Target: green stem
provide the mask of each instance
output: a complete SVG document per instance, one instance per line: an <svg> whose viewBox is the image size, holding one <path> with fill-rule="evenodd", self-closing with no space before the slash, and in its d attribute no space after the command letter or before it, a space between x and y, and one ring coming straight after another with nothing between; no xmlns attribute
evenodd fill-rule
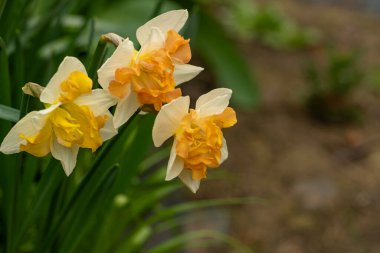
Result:
<svg viewBox="0 0 380 253"><path fill-rule="evenodd" d="M9 192L8 191L9 201L7 211L7 233L6 252L11 253L15 252L14 233L17 227L17 212L18 202L17 204L19 188L20 173L23 159L17 155L18 156L13 158L21 158L19 159L8 159L14 161L13 165L9 163L6 169L9 170L9 176L8 180L13 183L11 183L8 188ZM11 90L9 70L8 56L6 51L6 47L5 43L0 36L0 81L2 85L2 94L0 97L0 103L6 105L11 106ZM1 136L8 130L6 126L1 131Z"/></svg>
<svg viewBox="0 0 380 253"><path fill-rule="evenodd" d="M14 62L10 61L12 70L10 71L12 74L12 83L13 83L11 92L12 104L13 107L17 107L21 102L21 95L23 94L21 91L22 85L24 85L25 81L25 64L24 59L25 59L23 51L23 45L21 39L21 34L19 31L16 33L15 46L15 50L14 54L13 61Z"/></svg>
<svg viewBox="0 0 380 253"><path fill-rule="evenodd" d="M16 227L15 213L17 204L16 202L17 196L17 187L18 183L17 172L14 172L10 175L14 178L10 178L8 179L12 182L11 187L9 194L10 198L10 202L8 208L7 231L6 253L11 253L15 252L14 249L14 231ZM17 160L14 162L17 163Z"/></svg>
<svg viewBox="0 0 380 253"><path fill-rule="evenodd" d="M99 166L100 164L104 159L108 152L116 142L117 140L117 138L113 138L108 142L101 148L93 165L92 164L92 168L100 167ZM141 109L137 110L125 124L121 127L119 131L119 135L125 131L131 124L134 119L139 114L141 110L139 110Z"/></svg>
<svg viewBox="0 0 380 253"><path fill-rule="evenodd" d="M29 103L30 99L30 96L23 93L22 94L20 109L20 114L19 119L22 119L28 112Z"/></svg>
<svg viewBox="0 0 380 253"><path fill-rule="evenodd" d="M77 200L82 197L87 187L92 181L96 184L98 178L102 178L103 173L100 173L103 171L99 171L101 163L105 157L112 148L118 139L114 137L109 141L103 145L96 157L96 158L89 171L77 188L68 202L62 210L58 216L55 223L51 227L47 233L47 237L43 245L41 245L42 248L36 252L46 252L53 243L58 233L59 229L66 219L70 210L72 210L74 204L82 201ZM127 129L135 117L139 114L140 110L137 110L125 125L120 129L119 134Z"/></svg>
<svg viewBox="0 0 380 253"><path fill-rule="evenodd" d="M87 228L92 226L91 225L92 218L100 211L95 208L99 206L97 205L104 202L107 195L107 190L111 188L116 178L116 174L120 164L114 164L103 172L101 177L97 179L97 184L91 190L91 194L89 194L83 202L81 200L81 208L76 212L74 217L70 220L69 224L71 224L67 232L59 239L62 243L60 246L59 252L70 253L74 250L77 245L82 239L85 233ZM80 221L86 220L84 219L88 219L88 223L84 224ZM89 215L89 210L92 212Z"/></svg>
<svg viewBox="0 0 380 253"><path fill-rule="evenodd" d="M11 106L11 87L10 83L9 67L8 58L6 50L6 45L3 39L0 36L0 80L2 88L2 90L0 98L0 104Z"/></svg>
<svg viewBox="0 0 380 253"><path fill-rule="evenodd" d="M96 72L99 68L102 62L106 51L107 40L104 36L100 36L102 37L100 38L95 51L91 62L88 69L88 75L93 81L95 78Z"/></svg>
<svg viewBox="0 0 380 253"><path fill-rule="evenodd" d="M88 41L88 45L87 47L89 53L91 51L91 47L92 43L95 33L95 23L94 18L91 18L89 22L90 22L89 25L89 30L90 28L89 34Z"/></svg>
<svg viewBox="0 0 380 253"><path fill-rule="evenodd" d="M15 242L16 244L20 243L28 228L36 218L41 207L51 195L54 191L54 190L59 184L59 179L62 179L59 175L63 172L57 168L59 163L56 159L51 158L48 165L43 177L38 188L35 201L33 201L34 204L28 214L23 221L17 234Z"/></svg>
<svg viewBox="0 0 380 253"><path fill-rule="evenodd" d="M0 21L1 23L1 19L3 12L3 11L7 3L7 0L1 0L0 5Z"/></svg>

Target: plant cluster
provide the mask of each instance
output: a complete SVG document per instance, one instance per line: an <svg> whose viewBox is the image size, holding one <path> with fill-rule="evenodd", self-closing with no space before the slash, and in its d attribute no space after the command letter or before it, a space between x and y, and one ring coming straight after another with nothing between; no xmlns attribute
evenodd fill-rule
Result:
<svg viewBox="0 0 380 253"><path fill-rule="evenodd" d="M318 69L314 63L310 61L305 71L305 75L310 85L309 94L306 101L307 107L311 115L315 118L323 122L332 123L349 123L361 121L362 112L359 106L353 103L352 98L353 93L356 88L359 87L364 76L363 72L358 66L358 53L341 53L330 49L328 56L328 60L326 68L322 70Z"/></svg>
<svg viewBox="0 0 380 253"><path fill-rule="evenodd" d="M190 98L183 95L178 85L195 77L203 68L188 64L191 58L190 41L178 34L188 18L188 10L173 10L155 17L136 30L136 37L141 48L137 50L131 40L112 33L102 35L88 71L77 57L65 56L57 70L44 87L34 83L27 83L23 88L20 111L10 107L12 100L0 106L1 118L16 123L6 135L0 146L0 152L9 155L0 157L4 167L0 181L1 190L0 199L0 252L138 252L148 247L147 252L166 252L180 248L188 238L209 237L219 239L244 252L250 251L234 239L209 231L178 236L161 244L149 248L145 243L152 235L178 227L178 223L171 223L173 215L202 207L226 204L239 204L241 200L221 200L182 204L167 209L157 204L162 198L178 190L178 185L162 182L164 177L160 163L166 156L166 152L155 152L145 159L152 141L157 147L173 136L173 142L166 170L166 181L178 177L192 192L196 193L209 168L217 168L228 157L227 144L221 129L233 126L237 122L235 111L228 106L232 93L231 89L221 88L215 89L199 97L194 109L190 109ZM104 61L103 49L108 42L117 47L112 55ZM30 105L37 102L39 110L29 111ZM98 76L97 80L92 79L96 71ZM64 170L59 170L59 162Z"/></svg>
<svg viewBox="0 0 380 253"><path fill-rule="evenodd" d="M224 23L235 35L236 31L242 39L250 39L254 38L269 47L278 50L292 50L308 48L317 44L320 40L320 36L317 31L313 29L300 27L296 22L286 15L273 4L265 4L261 5L249 0L240 0L236 1L221 1L225 6L225 10Z"/></svg>

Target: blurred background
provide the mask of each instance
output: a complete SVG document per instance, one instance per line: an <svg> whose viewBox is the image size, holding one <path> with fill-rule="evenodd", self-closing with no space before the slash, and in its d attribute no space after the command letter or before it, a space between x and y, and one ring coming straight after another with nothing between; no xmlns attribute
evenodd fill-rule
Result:
<svg viewBox="0 0 380 253"><path fill-rule="evenodd" d="M238 124L224 131L228 143L230 156L220 169L209 170L208 176L195 196L183 186L165 198L158 198L154 204L162 206L185 202L228 198L241 199L238 204L199 209L174 217L181 220L181 229L160 234L143 243L149 247L177 235L204 229L218 231L245 244L252 252L277 253L335 253L380 252L380 221L378 216L380 208L380 58L380 2L376 0L192 0L160 1L149 0L63 1L17 1L6 4L0 24L1 35L7 45L12 81L21 87L27 81L46 83L64 56L73 54L88 63L87 57L95 50L98 36L111 31L135 40L135 29L148 20L154 8L159 8L161 13L170 9L187 8L191 17L183 32L185 38L190 37L193 54L192 64L205 67L204 71L192 81L182 85L183 94L190 94L195 101L198 96L216 87L228 87L234 90L232 105L237 110ZM216 240L208 249L191 249L194 241L190 238L180 242L185 245L181 252L196 253L211 252L244 252L244 246L236 246L240 251L228 248L222 242L238 245L233 239ZM166 160L153 158L151 167L165 169ZM123 206L129 198L116 194L115 201ZM142 177L139 173L128 187L137 187ZM21 99L16 93L11 104L18 108ZM21 60L24 67L21 73L17 67ZM130 214L119 210L118 217ZM114 51L110 46L107 55ZM157 152L149 149L148 155Z"/></svg>
<svg viewBox="0 0 380 253"><path fill-rule="evenodd" d="M259 252L287 253L380 252L380 225L378 217L380 205L379 92L379 65L380 37L378 31L380 4L377 0L342 1L338 0L282 0L275 1L231 1L235 8L220 9L213 14L225 25L247 61L258 88L260 100L258 106L250 110L238 110L238 123L234 128L225 130L231 156L221 171L227 173L226 177L204 182L197 197L211 198L218 196L254 196L263 200L258 204L205 211L203 220L198 226L209 224L224 229ZM234 17L227 21L225 13ZM209 75L205 70L202 77Z"/></svg>

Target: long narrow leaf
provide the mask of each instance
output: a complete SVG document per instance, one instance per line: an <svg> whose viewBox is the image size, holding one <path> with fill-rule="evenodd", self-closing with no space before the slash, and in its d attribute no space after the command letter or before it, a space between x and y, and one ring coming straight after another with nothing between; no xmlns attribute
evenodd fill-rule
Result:
<svg viewBox="0 0 380 253"><path fill-rule="evenodd" d="M166 209L161 210L160 212L156 212L156 215L147 220L146 224L153 224L154 222L161 221L168 218L172 217L175 215L196 209L226 205L236 205L249 204L258 203L262 200L255 198L229 198L227 199L216 199L197 201L189 202L171 207Z"/></svg>
<svg viewBox="0 0 380 253"><path fill-rule="evenodd" d="M116 174L119 167L119 165L117 164L112 166L99 182L97 187L94 190L94 194L87 199L86 202L82 202L80 210L76 212L73 220L68 222L70 223L69 230L65 233L58 252L67 253L71 253L82 239L85 234L87 228L89 228L92 220L95 218L96 212L92 206L96 206L101 205L104 200L106 194L110 189L116 178Z"/></svg>
<svg viewBox="0 0 380 253"><path fill-rule="evenodd" d="M217 240L224 243L233 248L238 252L245 253L250 253L254 252L245 245L237 240L229 236L215 231L209 230L199 230L192 232L188 232L178 236L176 236L160 244L147 252L148 253L160 253L175 252L178 250L188 248L186 247L196 248L201 246L200 239L212 239L212 241Z"/></svg>
<svg viewBox="0 0 380 253"><path fill-rule="evenodd" d="M7 2L7 0L0 0L0 22L1 20L1 16L2 18L3 11Z"/></svg>
<svg viewBox="0 0 380 253"><path fill-rule="evenodd" d="M6 45L3 39L0 36L0 76L1 90L2 90L0 98L0 104L9 105L11 105L11 84L9 71L9 67L7 51Z"/></svg>
<svg viewBox="0 0 380 253"><path fill-rule="evenodd" d="M234 93L232 100L244 107L251 107L257 104L259 98L258 89L255 80L253 79L252 72L249 68L248 62L244 59L241 52L236 48L234 44L226 35L222 28L213 18L201 11L199 12L198 33L195 39L195 47L197 51L207 63L209 68L215 73L217 80L217 85L233 89Z"/></svg>
<svg viewBox="0 0 380 253"><path fill-rule="evenodd" d="M0 103L0 119L1 119L13 122L17 122L19 119L20 112L19 110L8 106L2 105Z"/></svg>
<svg viewBox="0 0 380 253"><path fill-rule="evenodd" d="M55 159L51 158L51 159L47 168L40 183L39 184L35 200L33 201L33 205L29 211L25 215L22 223L18 232L16 236L16 244L20 243L27 229L32 223L35 219L38 214L38 212L41 208L41 205L48 200L53 193L55 189L58 185L59 180L63 177L63 172L59 167L59 162Z"/></svg>

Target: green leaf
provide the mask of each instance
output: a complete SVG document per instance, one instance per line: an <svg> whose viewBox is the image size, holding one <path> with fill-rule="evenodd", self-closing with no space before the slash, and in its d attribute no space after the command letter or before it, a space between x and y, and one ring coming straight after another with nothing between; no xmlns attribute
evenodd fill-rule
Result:
<svg viewBox="0 0 380 253"><path fill-rule="evenodd" d="M7 2L7 0L0 0L0 21L3 13L3 11Z"/></svg>
<svg viewBox="0 0 380 253"><path fill-rule="evenodd" d="M7 43L10 41L15 32L19 27L21 23L22 19L22 18L27 10L27 8L25 8L29 1L23 0L15 0L11 1L7 1L5 5L0 8L3 8L3 12L0 20L1 24L7 24L0 27L0 33L1 35Z"/></svg>
<svg viewBox="0 0 380 253"><path fill-rule="evenodd" d="M40 210L42 205L49 200L55 189L59 185L59 181L63 179L63 171L59 167L59 162L55 159L51 158L48 166L38 186L37 193L35 198L33 202L33 206L28 211L24 217L22 223L16 236L16 244L20 243L28 227L30 226L37 216Z"/></svg>
<svg viewBox="0 0 380 253"><path fill-rule="evenodd" d="M104 58L107 44L107 42L103 36L101 36L98 42L97 46L93 55L92 55L88 70L88 76L94 80L95 80L96 76L96 72L100 67ZM96 86L95 88L98 88L97 82L95 82Z"/></svg>
<svg viewBox="0 0 380 253"><path fill-rule="evenodd" d="M20 111L17 109L3 105L0 104L0 119L2 119L13 122L17 122L19 119Z"/></svg>
<svg viewBox="0 0 380 253"><path fill-rule="evenodd" d="M252 76L250 68L247 62L231 40L226 35L219 24L212 18L208 15L201 11L200 11L198 16L198 32L196 38L192 38L196 41L194 45L196 50L201 56L207 64L207 68L211 69L215 73L217 81L217 85L230 88L234 91L232 98L232 100L241 106L248 108L257 104L259 99L259 94L256 83Z"/></svg>
<svg viewBox="0 0 380 253"><path fill-rule="evenodd" d="M60 252L65 253L72 253L80 242L82 241L88 229L91 228L91 221L96 218L96 214L100 211L98 207L104 205L106 198L107 194L110 190L116 179L116 175L118 171L119 165L115 164L110 168L107 171L93 190L93 194L92 194L86 199L81 203L81 208L78 209L73 218L69 223L70 224L68 232L64 234L61 239ZM95 210L96 207L99 210Z"/></svg>
<svg viewBox="0 0 380 253"><path fill-rule="evenodd" d="M156 212L156 215L151 217L147 219L146 224L153 224L156 222L165 220L176 215L197 209L209 207L212 207L226 205L237 205L248 204L259 203L261 199L253 198L230 198L226 199L216 199L197 201L189 202L181 204L168 208Z"/></svg>
<svg viewBox="0 0 380 253"><path fill-rule="evenodd" d="M139 252L138 249L142 248L151 235L150 224L145 223L146 218L146 214L149 214L155 210L160 201L166 197L179 189L179 184L173 184L170 182L166 182L166 184L162 184L161 186L148 189L141 185L141 187L136 186L137 189L135 189L136 193L130 196L131 202L130 208L125 212L129 214L128 215L125 221L127 225L132 225L131 229L131 233L126 236L120 243L117 247L117 251L112 251L118 253L130 253Z"/></svg>
<svg viewBox="0 0 380 253"><path fill-rule="evenodd" d="M9 65L7 51L6 45L3 39L0 36L0 81L2 92L1 91L0 102L1 104L10 105L11 103L11 84L9 70Z"/></svg>
<svg viewBox="0 0 380 253"><path fill-rule="evenodd" d="M82 236L84 223L86 223L90 220L85 219L86 215L82 212L88 211L88 207L92 202L96 203L94 199L95 198L99 197L99 192L101 192L105 189L109 189L112 184L108 184L110 179L113 183L115 178L115 174L119 165L115 164L102 173L99 178L90 181L89 188L81 188L86 194L81 195L75 194L69 201L63 209L57 216L54 222L48 232L48 235L43 243L44 244L39 245L37 252L50 252L49 250L54 241L56 240L62 229L64 221L67 222L69 230L80 230L82 234L78 234L77 237ZM61 246L69 248L64 252L68 252L73 249L78 241L73 242L71 238L77 234L75 232L71 232L71 233L67 234L65 238L69 237L68 241L65 240L66 244L65 243ZM78 215L82 215L80 220L78 219ZM78 212L72 212L76 210ZM78 191L79 186L76 190ZM72 227L75 225L75 228Z"/></svg>

